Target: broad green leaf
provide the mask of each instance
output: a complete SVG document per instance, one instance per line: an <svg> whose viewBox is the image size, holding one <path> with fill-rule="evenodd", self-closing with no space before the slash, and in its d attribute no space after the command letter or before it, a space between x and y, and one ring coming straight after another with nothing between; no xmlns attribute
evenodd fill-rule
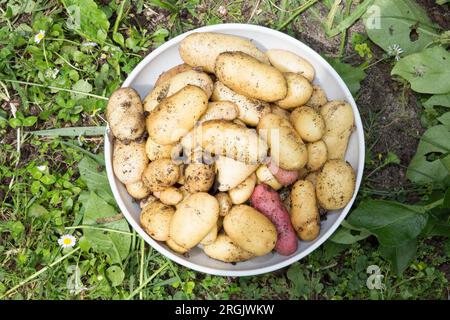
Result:
<svg viewBox="0 0 450 320"><path fill-rule="evenodd" d="M104 169L100 167L98 163L94 160L88 157L85 157L79 162L78 167L81 178L88 187L89 191L94 192L110 204L114 204L115 202L111 189L110 190L109 182L106 176Z"/></svg>
<svg viewBox="0 0 450 320"><path fill-rule="evenodd" d="M40 218L47 214L48 212L48 210L40 204L35 203L31 205L28 210L28 216L36 218Z"/></svg>
<svg viewBox="0 0 450 320"><path fill-rule="evenodd" d="M436 46L408 56L397 62L391 73L393 75L398 75L409 81L413 90L420 93L437 94L445 94L450 92L450 53L440 46Z"/></svg>
<svg viewBox="0 0 450 320"><path fill-rule="evenodd" d="M352 244L362 240L365 239L371 235L370 233L366 231L362 231L357 234L352 234L352 230L342 227L340 227L330 238L331 241L335 243L342 244ZM356 233L358 232L353 232Z"/></svg>
<svg viewBox="0 0 450 320"><path fill-rule="evenodd" d="M123 271L120 267L115 265L110 267L106 270L106 275L111 283L112 286L115 287L121 284L122 284L123 281L125 277L125 273Z"/></svg>
<svg viewBox="0 0 450 320"><path fill-rule="evenodd" d="M380 243L385 246L399 246L417 237L425 226L427 221L427 215L423 214L423 207L409 206L399 203L390 201L370 200L362 202L357 209L353 211L348 220L354 226L363 228L375 235Z"/></svg>
<svg viewBox="0 0 450 320"><path fill-rule="evenodd" d="M446 126L449 131L450 131L450 112L448 112L444 114L437 119L442 123L442 124Z"/></svg>
<svg viewBox="0 0 450 320"><path fill-rule="evenodd" d="M417 248L417 239L413 239L403 244L398 246L386 246L380 245L379 250L383 257L391 262L391 267L394 272L399 275L408 267L416 254Z"/></svg>
<svg viewBox="0 0 450 320"><path fill-rule="evenodd" d="M43 130L33 131L29 133L40 136L69 136L73 137L84 136L97 136L105 134L106 126L100 126L98 127L76 127L62 128Z"/></svg>
<svg viewBox="0 0 450 320"><path fill-rule="evenodd" d="M353 67L352 65L341 62L339 59L331 59L326 59L330 64L342 78L347 85L352 95L356 95L360 89L360 83L365 79L366 75L362 67Z"/></svg>
<svg viewBox="0 0 450 320"><path fill-rule="evenodd" d="M107 254L113 264L121 264L122 262L127 256L129 252L131 243L131 237L127 235L104 231L89 229L84 229L84 235L91 244L95 251ZM110 217L116 215L117 213L116 209L112 206L111 206L93 192L91 192L87 202L83 204L84 210L83 225L88 225L99 226L96 219ZM129 232L129 226L125 219L107 223L101 225L102 228L112 229Z"/></svg>
<svg viewBox="0 0 450 320"><path fill-rule="evenodd" d="M81 79L82 80L78 80L73 86L73 90L81 92L88 93L92 92L93 87L92 86L90 83L85 80ZM79 98L83 98L84 96L84 95L77 93L72 93L73 97L77 99Z"/></svg>
<svg viewBox="0 0 450 320"><path fill-rule="evenodd" d="M450 132L443 124L429 128L424 134L420 140L416 154L411 161L407 170L407 178L416 183L420 184L433 183L442 183L450 176L446 165L450 159L450 155L447 154L450 152ZM429 158L434 154L437 158Z"/></svg>
<svg viewBox="0 0 450 320"><path fill-rule="evenodd" d="M390 46L397 45L401 47L405 54L409 54L420 51L439 36L436 32L435 27L422 7L413 0L375 0L373 5L367 11L363 18L367 33L370 39L384 50L389 51Z"/></svg>
<svg viewBox="0 0 450 320"><path fill-rule="evenodd" d="M73 30L89 40L101 43L105 41L109 27L109 22L105 14L97 5L93 0L62 0L63 3L69 16L66 25L69 29Z"/></svg>
<svg viewBox="0 0 450 320"><path fill-rule="evenodd" d="M439 95L434 95L431 97L425 102L422 104L426 107L441 106L447 107L450 107L450 94L443 94Z"/></svg>

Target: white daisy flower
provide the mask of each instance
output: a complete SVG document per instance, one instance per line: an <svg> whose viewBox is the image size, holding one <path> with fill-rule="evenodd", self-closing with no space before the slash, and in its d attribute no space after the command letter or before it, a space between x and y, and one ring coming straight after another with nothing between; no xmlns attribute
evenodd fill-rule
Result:
<svg viewBox="0 0 450 320"><path fill-rule="evenodd" d="M41 41L42 40L44 39L45 35L45 30L39 30L39 32L35 35L34 39L35 43L39 44Z"/></svg>
<svg viewBox="0 0 450 320"><path fill-rule="evenodd" d="M58 239L58 243L61 247L66 248L72 248L74 245L75 247L76 241L77 241L75 237L69 234L67 234L62 236Z"/></svg>
<svg viewBox="0 0 450 320"><path fill-rule="evenodd" d="M81 44L83 45L81 46L86 47L96 47L98 44L95 42L85 42Z"/></svg>
<svg viewBox="0 0 450 320"><path fill-rule="evenodd" d="M387 52L389 56L394 57L395 57L395 60L398 61L400 60L400 56L404 51L398 44L394 44L389 46Z"/></svg>
<svg viewBox="0 0 450 320"><path fill-rule="evenodd" d="M41 165L36 167L39 171L43 172L47 170L47 166L45 165Z"/></svg>

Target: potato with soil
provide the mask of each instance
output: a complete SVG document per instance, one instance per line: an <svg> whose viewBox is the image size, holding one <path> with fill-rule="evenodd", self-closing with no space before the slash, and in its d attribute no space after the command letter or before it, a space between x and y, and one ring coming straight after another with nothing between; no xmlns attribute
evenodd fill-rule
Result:
<svg viewBox="0 0 450 320"><path fill-rule="evenodd" d="M312 108L307 106L303 106L296 109L291 113L290 118L291 122L303 141L310 142L314 142L320 140L325 133L326 128L324 120L320 114Z"/></svg>
<svg viewBox="0 0 450 320"><path fill-rule="evenodd" d="M192 33L182 40L179 47L179 53L184 62L193 67L201 67L205 72L214 73L215 64L218 55L224 52L238 51L243 52L255 58L264 63L268 64L268 60L264 53L259 50L250 40L240 37L231 35L216 33L203 32L199 33Z"/></svg>
<svg viewBox="0 0 450 320"><path fill-rule="evenodd" d="M355 172L349 163L342 160L328 160L317 177L316 188L317 199L321 207L327 210L335 210L345 207L352 197L355 189Z"/></svg>
<svg viewBox="0 0 450 320"><path fill-rule="evenodd" d="M175 76L186 71L192 70L192 67L185 63L174 66L160 74L157 80L154 85L154 87L156 87L165 82L169 80Z"/></svg>
<svg viewBox="0 0 450 320"><path fill-rule="evenodd" d="M328 100L325 91L318 85L313 85L313 90L312 94L310 98L306 104L307 105L317 110L328 102Z"/></svg>
<svg viewBox="0 0 450 320"><path fill-rule="evenodd" d="M209 245L213 243L217 238L218 232L218 227L217 222L208 233L200 242L200 244L205 245Z"/></svg>
<svg viewBox="0 0 450 320"><path fill-rule="evenodd" d="M146 153L149 159L152 161L165 158L170 158L174 159L180 154L181 150L181 145L177 144L173 144L163 145L159 144L154 141L149 137L146 142Z"/></svg>
<svg viewBox="0 0 450 320"><path fill-rule="evenodd" d="M220 192L215 195L215 196L219 204L219 213L222 217L228 214L228 213L231 209L233 205L230 197L228 193L224 192Z"/></svg>
<svg viewBox="0 0 450 320"><path fill-rule="evenodd" d="M230 263L245 261L255 256L253 254L243 249L238 246L224 233L220 233L214 242L210 244L203 247L205 254L210 257L217 260Z"/></svg>
<svg viewBox="0 0 450 320"><path fill-rule="evenodd" d="M160 241L164 241L168 240L170 223L175 211L173 207L166 205L162 203L158 200L154 200L143 208L140 217L140 221L141 225L146 232L148 234L154 239Z"/></svg>
<svg viewBox="0 0 450 320"><path fill-rule="evenodd" d="M354 127L354 116L352 108L350 104L346 102L338 100L328 102L328 103L321 107L320 111L321 115L324 120L326 128L325 134L322 138L327 146L328 154L328 159L339 159L343 160L347 149L349 139Z"/></svg>
<svg viewBox="0 0 450 320"><path fill-rule="evenodd" d="M313 184L309 181L299 180L292 187L290 196L291 200L291 221L293 226L296 231L299 238L305 241L311 241L317 238L320 232L320 217L317 205L315 190Z"/></svg>
<svg viewBox="0 0 450 320"><path fill-rule="evenodd" d="M185 173L185 183L184 185L187 191L191 193L200 192L207 192L212 186L214 182L215 173L214 172L214 166L202 163L192 163L186 166Z"/></svg>
<svg viewBox="0 0 450 320"><path fill-rule="evenodd" d="M230 211L224 218L223 225L225 232L235 244L245 250L250 252L256 256L262 256L270 252L274 249L277 239L277 232L275 227L270 220L261 213L249 206L245 205L238 205L233 207Z"/></svg>
<svg viewBox="0 0 450 320"><path fill-rule="evenodd" d="M250 98L240 94L234 91L219 81L215 81L213 92L211 98L212 101L230 101L234 103L238 108L238 119L242 121L246 124L252 126L256 126L264 115L270 113L271 109L269 103L255 99Z"/></svg>
<svg viewBox="0 0 450 320"><path fill-rule="evenodd" d="M273 114L269 114L262 118L257 128L259 134L267 142L270 147L270 156L272 161L281 168L287 170L297 170L303 168L307 161L307 152L306 147L302 140L290 123L285 119Z"/></svg>
<svg viewBox="0 0 450 320"><path fill-rule="evenodd" d="M242 52L225 52L220 54L217 58L215 66L215 73L219 81L234 91L238 93L254 99L258 99L268 102L273 102L285 98L287 94L287 85L286 80L281 72L269 65L262 63L256 59Z"/></svg>
<svg viewBox="0 0 450 320"><path fill-rule="evenodd" d="M145 131L145 122L144 111L141 100L137 92L133 89L128 87L129 88L120 88L113 92L113 93L109 99L106 110L106 118L113 134L117 139L124 140L134 140L142 136Z"/></svg>
<svg viewBox="0 0 450 320"><path fill-rule="evenodd" d="M208 98L205 92L198 87L189 85L162 101L150 114L147 118L146 122L148 133L152 140L161 145L175 144L177 142L192 129L197 121L207 109Z"/></svg>
<svg viewBox="0 0 450 320"><path fill-rule="evenodd" d="M190 70L178 74L169 80L159 85L154 87L144 100L144 110L148 112L153 111L162 100L171 96L185 87L189 85L198 87L204 91L208 98L211 96L213 88L213 83L210 77L205 73L194 70Z"/></svg>
<svg viewBox="0 0 450 320"><path fill-rule="evenodd" d="M142 180L138 180L138 181L131 183L125 185L128 193L135 199L139 200L143 199L147 197L151 194L151 190L146 186Z"/></svg>
<svg viewBox="0 0 450 320"><path fill-rule="evenodd" d="M145 169L142 176L143 181L148 188L153 192L162 191L171 186L175 184L179 178L180 174L180 166L170 159L159 159L150 163Z"/></svg>
<svg viewBox="0 0 450 320"><path fill-rule="evenodd" d="M245 180L249 176L258 168L258 164L246 164L243 162L237 161L227 157L219 156L215 163L216 172L217 180L219 184L218 191L227 191L235 187Z"/></svg>
<svg viewBox="0 0 450 320"><path fill-rule="evenodd" d="M207 235L217 222L219 215L219 204L215 197L203 192L198 192L191 195L181 202L178 206L171 221L169 236L175 243L184 248L189 249L197 245Z"/></svg>
<svg viewBox="0 0 450 320"><path fill-rule="evenodd" d="M146 155L144 142L132 141L127 144L117 139L114 141L113 158L113 170L118 180L125 184L129 184L140 181L143 173L148 163L148 159Z"/></svg>
<svg viewBox="0 0 450 320"><path fill-rule="evenodd" d="M269 186L275 190L280 190L283 186L275 177L266 165L262 165L257 169L256 173L257 179L257 183L259 184L263 183Z"/></svg>
<svg viewBox="0 0 450 320"><path fill-rule="evenodd" d="M153 194L158 197L162 203L166 204L167 205L176 205L183 200L183 193L179 190L176 188L172 186L166 188L161 191L157 191Z"/></svg>
<svg viewBox="0 0 450 320"><path fill-rule="evenodd" d="M301 75L296 73L288 73L283 74L286 80L287 84L287 93L286 97L281 100L275 102L278 106L284 109L293 109L304 105L310 99L313 92L313 88L309 81Z"/></svg>
<svg viewBox="0 0 450 320"><path fill-rule="evenodd" d="M201 147L210 154L225 156L247 164L255 164L263 160L267 157L267 144L262 140L254 129L246 128L228 121L220 120L211 120L203 123L201 127L202 136L201 143Z"/></svg>
<svg viewBox="0 0 450 320"><path fill-rule="evenodd" d="M250 197L251 196L256 184L256 175L253 173L246 179L244 181L234 188L229 190L228 193L233 204L241 204L247 201Z"/></svg>
<svg viewBox="0 0 450 320"><path fill-rule="evenodd" d="M266 54L269 59L271 64L281 72L288 72L297 73L301 75L307 79L312 82L315 76L315 71L313 67L306 59L302 58L294 53L286 50L276 49L271 49L266 51Z"/></svg>
<svg viewBox="0 0 450 320"><path fill-rule="evenodd" d="M327 156L328 157L326 144L321 140L318 141L310 143L307 144L308 158L308 163L307 161L306 168L310 171L314 171L318 170L324 165L327 160Z"/></svg>

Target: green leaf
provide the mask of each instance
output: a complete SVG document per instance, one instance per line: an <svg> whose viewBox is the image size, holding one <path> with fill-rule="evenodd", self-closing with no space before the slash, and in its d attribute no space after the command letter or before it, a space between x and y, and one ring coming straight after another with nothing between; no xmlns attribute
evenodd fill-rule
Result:
<svg viewBox="0 0 450 320"><path fill-rule="evenodd" d="M72 137L85 136L97 136L105 134L106 126L100 126L98 127L77 127L61 128L45 130L32 131L31 134L39 136L68 136Z"/></svg>
<svg viewBox="0 0 450 320"><path fill-rule="evenodd" d="M87 186L90 192L94 192L110 204L114 204L115 202L112 192L110 188L108 179L104 170L96 161L88 157L84 157L78 164L78 168L80 173L80 177Z"/></svg>
<svg viewBox="0 0 450 320"><path fill-rule="evenodd" d="M16 118L10 118L9 121L10 126L13 128L14 128L18 127L22 125L22 121L20 119Z"/></svg>
<svg viewBox="0 0 450 320"><path fill-rule="evenodd" d="M335 243L342 244L352 244L362 240L365 239L371 235L370 233L366 231L362 231L355 235L356 232L349 229L348 228L340 227L330 238L331 241Z"/></svg>
<svg viewBox="0 0 450 320"><path fill-rule="evenodd" d="M437 119L442 123L442 124L446 126L449 131L450 131L450 112L446 112L448 113L445 113Z"/></svg>
<svg viewBox="0 0 450 320"><path fill-rule="evenodd" d="M442 106L450 108L450 94L442 94L440 95L434 95L430 97L427 101L422 104L426 107Z"/></svg>
<svg viewBox="0 0 450 320"><path fill-rule="evenodd" d="M450 176L445 164L450 160L450 155L447 154L450 152L450 132L443 124L429 128L423 135L420 141L415 155L408 166L407 173L407 178L417 184L438 183L442 183ZM437 155L436 158L429 158L433 154Z"/></svg>
<svg viewBox="0 0 450 320"><path fill-rule="evenodd" d="M40 204L35 203L31 205L28 210L28 215L31 217L37 218L41 218L42 217L48 213L48 210Z"/></svg>
<svg viewBox="0 0 450 320"><path fill-rule="evenodd" d="M386 259L390 261L392 270L398 275L399 275L409 266L416 254L417 248L417 242L416 238L411 240L401 245L397 246L386 246L380 245L379 250L381 255Z"/></svg>
<svg viewBox="0 0 450 320"><path fill-rule="evenodd" d="M420 93L439 94L445 94L450 92L450 53L440 46L436 46L408 56L397 62L391 73L393 75L398 75L409 81L413 90Z"/></svg>
<svg viewBox="0 0 450 320"><path fill-rule="evenodd" d="M123 281L125 277L125 274L122 269L118 266L110 266L106 271L106 275L110 282L113 287L119 286Z"/></svg>
<svg viewBox="0 0 450 320"><path fill-rule="evenodd" d="M101 43L105 41L109 27L109 22L105 14L97 5L93 0L62 0L63 3L68 13L69 17L68 21L66 22L66 26L70 29L75 31L89 40Z"/></svg>
<svg viewBox="0 0 450 320"><path fill-rule="evenodd" d="M402 245L411 240L416 238L422 231L426 224L428 216L424 214L423 207L404 205L400 203L390 201L372 200L368 200L362 202L358 207L350 216L348 220L353 226L363 228L377 237L378 241L385 246L397 246Z"/></svg>
<svg viewBox="0 0 450 320"><path fill-rule="evenodd" d="M131 242L131 237L128 235L120 234L112 232L106 232L98 230L84 229L84 235L91 244L95 251L107 254L113 264L121 264L129 253ZM87 202L83 204L84 210L83 225L89 225L98 226L96 219L110 217L116 215L117 213L116 209L112 206L111 206L93 192L91 192ZM125 219L102 224L101 227L129 232L129 226Z"/></svg>
<svg viewBox="0 0 450 320"><path fill-rule="evenodd" d="M87 93L93 92L92 91L93 87L92 86L90 83L85 80L81 79L82 80L78 80L73 86L73 90L82 92ZM74 93L72 94L75 99L83 98L84 96L84 95L76 93Z"/></svg>
<svg viewBox="0 0 450 320"><path fill-rule="evenodd" d="M26 117L22 122L22 125L25 126L33 126L37 121L37 117L35 116L28 116L30 117Z"/></svg>
<svg viewBox="0 0 450 320"><path fill-rule="evenodd" d="M338 58L333 58L326 59L330 64L337 72L342 78L347 85L352 95L356 95L360 88L360 83L366 78L366 74L362 66L357 67L353 67L352 65L341 62Z"/></svg>
<svg viewBox="0 0 450 320"><path fill-rule="evenodd" d="M123 47L125 43L125 42L124 38L122 34L118 32L117 32L113 34L113 40L121 46Z"/></svg>
<svg viewBox="0 0 450 320"><path fill-rule="evenodd" d="M420 51L438 37L435 27L421 6L412 0L375 0L373 6L369 8L363 18L367 33L370 39L384 50L389 52L389 47L393 45L399 45L403 50L405 54L409 54Z"/></svg>

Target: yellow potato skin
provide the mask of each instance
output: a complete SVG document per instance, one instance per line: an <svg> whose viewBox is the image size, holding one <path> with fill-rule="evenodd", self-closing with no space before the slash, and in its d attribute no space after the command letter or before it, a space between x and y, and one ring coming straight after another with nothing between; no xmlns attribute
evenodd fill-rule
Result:
<svg viewBox="0 0 450 320"><path fill-rule="evenodd" d="M201 143L202 148L211 154L222 155L247 164L255 164L267 157L267 145L258 135L254 129L246 128L228 121L220 120L211 120L203 123L201 127L202 136Z"/></svg>
<svg viewBox="0 0 450 320"><path fill-rule="evenodd" d="M169 234L169 229L170 223L175 211L173 207L161 203L158 199L145 206L142 211L140 217L140 221L141 225L146 232L148 234L154 239L160 241L164 241L168 240Z"/></svg>
<svg viewBox="0 0 450 320"><path fill-rule="evenodd" d="M273 67L262 63L256 59L242 52L223 52L217 58L215 68L215 73L218 79L225 85L238 93L252 98L270 102L280 100L285 98L287 94L287 83L282 73Z"/></svg>
<svg viewBox="0 0 450 320"><path fill-rule="evenodd" d="M182 40L179 47L179 53L184 62L193 67L201 67L205 72L214 73L215 64L218 55L227 51L240 51L252 56L262 62L268 64L268 58L250 41L241 37L217 33L203 32L199 33L192 33Z"/></svg>
<svg viewBox="0 0 450 320"><path fill-rule="evenodd" d="M325 91L318 85L313 85L313 90L312 94L310 98L306 104L307 105L317 110L328 102L328 100Z"/></svg>
<svg viewBox="0 0 450 320"><path fill-rule="evenodd" d="M204 249L205 254L214 259L221 261L230 263L244 261L254 257L253 254L237 246L225 233L219 234L214 242L208 245L204 246L203 251Z"/></svg>
<svg viewBox="0 0 450 320"><path fill-rule="evenodd" d="M315 76L315 71L312 65L305 59L300 57L292 52L286 50L276 49L271 49L266 51L266 55L267 55L269 59L271 64L276 68L282 72L291 72L300 74L311 82L312 82Z"/></svg>
<svg viewBox="0 0 450 320"><path fill-rule="evenodd" d="M152 161L165 158L172 158L178 154L180 153L181 146L177 144L173 144L163 145L159 144L154 141L149 137L146 142L146 153L149 159Z"/></svg>
<svg viewBox="0 0 450 320"><path fill-rule="evenodd" d="M113 158L113 170L118 180L125 184L133 183L141 180L141 177L148 163L148 160L145 151L145 143L136 141L132 141L127 144L117 139L114 141Z"/></svg>
<svg viewBox="0 0 450 320"><path fill-rule="evenodd" d="M256 175L253 173L246 179L244 181L234 188L229 190L228 193L233 204L241 204L245 202L249 199L252 194L256 184Z"/></svg>
<svg viewBox="0 0 450 320"><path fill-rule="evenodd" d="M159 192L159 198L161 202L167 205L177 205L183 199L183 195L181 191L180 191L176 188L172 186L168 187L161 191L157 191Z"/></svg>
<svg viewBox="0 0 450 320"><path fill-rule="evenodd" d="M127 191L133 198L138 200L143 199L147 197L151 194L151 190L144 184L142 180L137 180L139 181L127 184L126 183L126 187Z"/></svg>
<svg viewBox="0 0 450 320"><path fill-rule="evenodd" d="M256 126L259 122L262 117L267 114L271 112L270 105L266 102L255 99L250 98L240 94L234 91L219 81L215 81L213 92L211 98L212 101L230 101L234 103L238 108L238 119L242 121L246 124L252 126Z"/></svg>
<svg viewBox="0 0 450 320"><path fill-rule="evenodd" d="M157 80L154 85L154 87L156 87L165 82L169 80L178 74L179 74L186 71L192 70L192 67L185 63L174 66L160 74Z"/></svg>
<svg viewBox="0 0 450 320"><path fill-rule="evenodd" d="M174 76L169 80L157 86L155 86L145 98L143 104L144 102L144 110L147 112L152 112L164 98L168 98L185 87L189 85L198 87L202 89L206 94L208 98L211 96L213 88L213 83L210 77L206 73L193 70L189 70L178 74Z"/></svg>
<svg viewBox="0 0 450 320"><path fill-rule="evenodd" d="M338 100L330 101L320 108L321 115L325 122L326 130L322 139L326 143L328 151L328 159L339 159L343 160L347 149L349 139L354 127L354 116L352 108L350 104L346 102Z"/></svg>
<svg viewBox="0 0 450 320"><path fill-rule="evenodd" d="M146 120L147 130L152 140L161 145L173 144L177 142L193 128L196 122L203 114L207 110L208 98L205 92L198 87L188 85L176 93L162 101L149 115Z"/></svg>
<svg viewBox="0 0 450 320"><path fill-rule="evenodd" d="M287 109L293 109L301 106L305 104L310 98L313 92L313 88L309 81L301 75L297 73L283 73L287 83L287 93L286 97L280 100L275 103L282 108Z"/></svg>
<svg viewBox="0 0 450 320"><path fill-rule="evenodd" d="M258 180L258 184L260 183L264 183L268 185L274 189L274 190L278 190L282 188L283 187L276 179L270 171L267 166L268 165L262 165L257 169L256 174Z"/></svg>
<svg viewBox="0 0 450 320"><path fill-rule="evenodd" d="M120 88L113 92L113 93L109 99L106 110L106 118L113 135L120 140L134 140L142 136L145 131L145 121L144 112L141 100L137 92L133 89L128 87L129 88Z"/></svg>
<svg viewBox="0 0 450 320"><path fill-rule="evenodd" d="M192 163L186 166L185 173L185 183L184 185L187 191L191 193L200 192L206 192L213 186L214 180L215 175L213 166L208 164L200 163Z"/></svg>
<svg viewBox="0 0 450 320"><path fill-rule="evenodd" d="M306 147L302 140L290 123L286 120L274 114L269 114L262 118L257 128L259 134L267 142L270 147L270 155L275 164L281 168L287 170L298 170L304 167L307 162L307 152Z"/></svg>
<svg viewBox="0 0 450 320"><path fill-rule="evenodd" d="M355 172L349 163L342 160L328 160L317 177L316 188L317 199L321 207L327 210L334 210L344 208L352 197L355 189L356 178L355 177Z"/></svg>
<svg viewBox="0 0 450 320"><path fill-rule="evenodd" d="M310 143L307 144L308 158L308 163L307 161L306 168L310 171L314 171L318 170L324 165L328 158L327 149L326 144L321 140L318 141Z"/></svg>
<svg viewBox="0 0 450 320"><path fill-rule="evenodd" d="M208 233L200 242L200 244L204 245L208 245L213 243L217 238L218 229L217 222Z"/></svg>
<svg viewBox="0 0 450 320"><path fill-rule="evenodd" d="M166 244L168 247L178 253L183 254L189 251L189 249L187 249L179 245L171 239L169 239L171 238L167 239Z"/></svg>
<svg viewBox="0 0 450 320"><path fill-rule="evenodd" d="M199 192L190 195L178 205L174 215L171 221L170 228L169 237L179 245L184 248L189 249L197 245L209 232L217 222L219 215L219 205L215 197L203 192Z"/></svg>
<svg viewBox="0 0 450 320"><path fill-rule="evenodd" d="M215 166L217 174L217 180L219 183L218 191L227 191L235 187L245 180L249 176L258 168L258 164L246 164L242 162L238 161L232 159L227 157L219 156L215 163Z"/></svg>
<svg viewBox="0 0 450 320"><path fill-rule="evenodd" d="M163 191L165 189L175 184L179 178L180 174L180 167L175 162L170 159L158 159L148 164L143 173L142 176L143 181L148 188L153 192Z"/></svg>
<svg viewBox="0 0 450 320"><path fill-rule="evenodd" d="M239 115L239 110L235 103L228 101L216 101L214 102L209 102L207 111L203 115L199 120L199 124L200 123L210 120L228 120L230 121L236 119Z"/></svg>
<svg viewBox="0 0 450 320"><path fill-rule="evenodd" d="M291 203L290 209L291 215L291 222L300 239L306 241L312 241L320 234L320 217L317 205L315 191L313 184L309 181L303 180L298 180L293 186L290 193Z"/></svg>
<svg viewBox="0 0 450 320"><path fill-rule="evenodd" d="M256 256L262 256L270 252L274 249L277 239L277 232L274 226L268 218L250 206L244 205L238 205L233 207L230 211L224 218L223 225L225 232L235 244L245 250L250 252Z"/></svg>
<svg viewBox="0 0 450 320"><path fill-rule="evenodd" d="M232 207L232 205L233 205L230 197L228 193L224 192L220 192L215 195L215 196L219 204L219 213L221 217L226 216Z"/></svg>
<svg viewBox="0 0 450 320"><path fill-rule="evenodd" d="M290 120L298 134L299 134L303 141L309 142L313 142L317 141L321 139L325 133L325 122L321 115L316 111L312 108L307 106L303 106L293 110L290 116Z"/></svg>

